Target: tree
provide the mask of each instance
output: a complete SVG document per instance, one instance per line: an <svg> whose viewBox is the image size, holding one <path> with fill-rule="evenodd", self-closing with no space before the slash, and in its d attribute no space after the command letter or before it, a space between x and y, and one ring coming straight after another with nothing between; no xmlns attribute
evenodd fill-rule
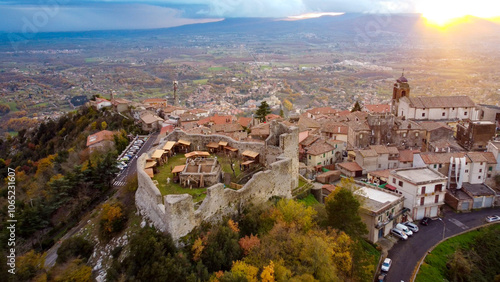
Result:
<svg viewBox="0 0 500 282"><path fill-rule="evenodd" d="M58 263L62 263L66 262L69 258L73 257L77 258L81 258L86 262L93 252L93 244L82 237L73 237L63 241L60 247L57 251L57 256L58 254L57 261Z"/></svg>
<svg viewBox="0 0 500 282"><path fill-rule="evenodd" d="M328 224L334 228L341 230L351 236L358 237L364 234L368 233L366 226L362 221L359 213L360 203L352 191L346 186L350 186L348 181L342 181L345 183L341 183L341 187L337 187L336 191L328 196L326 199L326 205L325 205L328 217Z"/></svg>
<svg viewBox="0 0 500 282"><path fill-rule="evenodd" d="M214 272L220 270L228 270L232 267L232 262L241 259L242 251L238 243L239 238L238 233L233 231L227 224L225 224L214 229L212 229L208 237L207 243L201 255L202 262L205 264L210 272Z"/></svg>
<svg viewBox="0 0 500 282"><path fill-rule="evenodd" d="M267 115L271 113L271 110L269 106L266 101L263 101L255 113L255 117L259 119L261 121L259 122L264 122Z"/></svg>
<svg viewBox="0 0 500 282"><path fill-rule="evenodd" d="M106 121L102 121L104 122L101 122L101 130L105 130L106 129L108 125L107 125Z"/></svg>
<svg viewBox="0 0 500 282"><path fill-rule="evenodd" d="M118 203L111 204L105 203L103 206L101 215L100 226L101 234L105 237L117 232L121 231L125 226L126 221L128 217L124 213L122 204L118 202Z"/></svg>
<svg viewBox="0 0 500 282"><path fill-rule="evenodd" d="M361 111L362 109L362 108L358 101L356 101L352 109L351 108L351 112Z"/></svg>

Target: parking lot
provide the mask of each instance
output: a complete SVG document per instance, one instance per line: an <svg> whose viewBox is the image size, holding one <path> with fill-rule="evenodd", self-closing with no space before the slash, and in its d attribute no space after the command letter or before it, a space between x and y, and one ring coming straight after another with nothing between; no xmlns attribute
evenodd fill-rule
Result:
<svg viewBox="0 0 500 282"><path fill-rule="evenodd" d="M115 187L125 186L128 177L134 175L136 171L136 159L143 153L148 151L152 146L158 135L156 132L155 134L149 135L136 136L125 150L120 155L117 160L117 166L120 170L120 172L115 179L113 183Z"/></svg>

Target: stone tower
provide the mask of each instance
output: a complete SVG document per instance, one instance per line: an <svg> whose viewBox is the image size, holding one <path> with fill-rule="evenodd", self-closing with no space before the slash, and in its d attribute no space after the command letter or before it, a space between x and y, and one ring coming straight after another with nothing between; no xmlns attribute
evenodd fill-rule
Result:
<svg viewBox="0 0 500 282"><path fill-rule="evenodd" d="M408 81L404 76L404 71L401 76L402 77L399 77L394 85L391 106L391 111L394 115L398 116L398 108L400 99L404 97L410 97L410 87L408 83Z"/></svg>

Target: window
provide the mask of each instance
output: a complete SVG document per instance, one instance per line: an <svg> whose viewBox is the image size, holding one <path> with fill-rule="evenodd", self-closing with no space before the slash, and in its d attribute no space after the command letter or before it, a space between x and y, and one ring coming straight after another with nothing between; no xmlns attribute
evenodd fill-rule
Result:
<svg viewBox="0 0 500 282"><path fill-rule="evenodd" d="M439 168L442 168L442 164L439 164Z"/></svg>
<svg viewBox="0 0 500 282"><path fill-rule="evenodd" d="M479 173L483 172L482 171L482 169L479 169Z"/></svg>
<svg viewBox="0 0 500 282"><path fill-rule="evenodd" d="M492 171L492 167L493 168L491 165L488 169L488 171Z"/></svg>
<svg viewBox="0 0 500 282"><path fill-rule="evenodd" d="M467 168L465 171L465 173L468 173L469 172Z"/></svg>
<svg viewBox="0 0 500 282"><path fill-rule="evenodd" d="M439 195L435 195L435 203L438 203L439 199Z"/></svg>
<svg viewBox="0 0 500 282"><path fill-rule="evenodd" d="M425 201L425 197L421 197L420 201L420 205L423 206Z"/></svg>
<svg viewBox="0 0 500 282"><path fill-rule="evenodd" d="M309 160L311 160L311 155L309 155Z"/></svg>
<svg viewBox="0 0 500 282"><path fill-rule="evenodd" d="M426 186L423 186L421 189L421 194L425 194Z"/></svg>
<svg viewBox="0 0 500 282"><path fill-rule="evenodd" d="M434 164L434 168L437 168L437 164Z"/></svg>
<svg viewBox="0 0 500 282"><path fill-rule="evenodd" d="M455 110L454 106L452 109L453 110Z"/></svg>
<svg viewBox="0 0 500 282"><path fill-rule="evenodd" d="M480 162L480 165L483 165L483 162Z"/></svg>
<svg viewBox="0 0 500 282"><path fill-rule="evenodd" d="M425 113L422 113L422 117L425 117Z"/></svg>
<svg viewBox="0 0 500 282"><path fill-rule="evenodd" d="M407 133L403 133L403 137L406 137L407 135Z"/></svg>
<svg viewBox="0 0 500 282"><path fill-rule="evenodd" d="M435 192L441 192L442 190L442 186L444 185L440 184L436 184L438 185L435 185Z"/></svg>
<svg viewBox="0 0 500 282"><path fill-rule="evenodd" d="M478 176L478 179L481 179L481 176Z"/></svg>
<svg viewBox="0 0 500 282"><path fill-rule="evenodd" d="M378 164L378 168L381 168L381 164Z"/></svg>
<svg viewBox="0 0 500 282"><path fill-rule="evenodd" d="M398 184L401 188L403 186L403 182L401 181L399 181Z"/></svg>
<svg viewBox="0 0 500 282"><path fill-rule="evenodd" d="M378 222L381 222L382 220L382 216L381 214L378 218Z"/></svg>
<svg viewBox="0 0 500 282"><path fill-rule="evenodd" d="M393 184L396 184L396 179L394 177L392 180Z"/></svg>
<svg viewBox="0 0 500 282"><path fill-rule="evenodd" d="M415 137L418 137L419 135L419 133L417 131L415 134Z"/></svg>
<svg viewBox="0 0 500 282"><path fill-rule="evenodd" d="M442 114L443 118L445 116L445 112L443 112Z"/></svg>
<svg viewBox="0 0 500 282"><path fill-rule="evenodd" d="M360 134L359 137L361 140L363 138L363 134Z"/></svg>
<svg viewBox="0 0 500 282"><path fill-rule="evenodd" d="M323 159L325 156L325 152L323 155Z"/></svg>
<svg viewBox="0 0 500 282"><path fill-rule="evenodd" d="M468 113L469 112L464 112L464 115L467 115Z"/></svg>

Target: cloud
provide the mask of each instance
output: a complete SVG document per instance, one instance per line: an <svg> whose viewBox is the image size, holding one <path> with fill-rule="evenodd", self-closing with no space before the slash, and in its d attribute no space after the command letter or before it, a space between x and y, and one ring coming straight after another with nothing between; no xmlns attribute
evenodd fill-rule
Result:
<svg viewBox="0 0 500 282"><path fill-rule="evenodd" d="M0 11L0 30L10 32L39 32L62 31L103 30L138 29L165 28L189 24L200 23L221 20L219 19L194 19L182 17L182 12L178 10L166 7L161 7L143 4L100 4L89 6L76 6L72 5L68 6L48 5L43 6L27 5L2 5Z"/></svg>
<svg viewBox="0 0 500 282"><path fill-rule="evenodd" d="M0 31L21 31L30 27L39 31L54 31L120 29L133 29L162 28L209 21L207 18L236 17L271 17L282 18L310 13L349 12L376 13L415 12L415 3L426 0L331 0L327 1L323 0L14 0L0 0Z"/></svg>

